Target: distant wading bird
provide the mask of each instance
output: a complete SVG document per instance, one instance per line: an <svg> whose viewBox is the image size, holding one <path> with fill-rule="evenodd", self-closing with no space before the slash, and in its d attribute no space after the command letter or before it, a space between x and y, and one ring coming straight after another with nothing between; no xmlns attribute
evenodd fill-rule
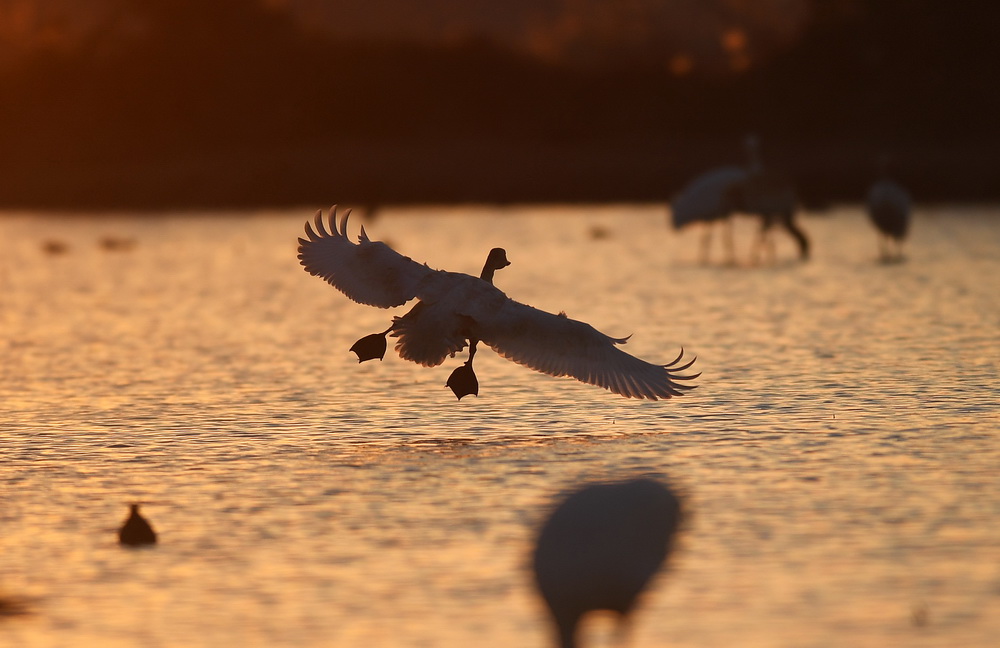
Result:
<svg viewBox="0 0 1000 648"><path fill-rule="evenodd" d="M590 485L572 494L557 507L543 526L537 541L533 561L536 584L552 615L561 648L574 648L577 644L577 628L582 617L590 611L609 610L620 615L623 631L640 594L666 559L682 517L680 501L667 487L652 479L639 479L631 481Z"/></svg>
<svg viewBox="0 0 1000 648"><path fill-rule="evenodd" d="M130 504L130 514L121 528L119 532L119 538L120 544L130 546L137 546L155 544L157 540L156 534L148 522L139 512L139 504Z"/></svg>
<svg viewBox="0 0 1000 648"><path fill-rule="evenodd" d="M898 262L903 260L902 243L908 234L911 212L911 197L903 187L890 179L883 168L882 178L873 184L868 193L867 202L869 216L879 233L878 237L880 260L884 262Z"/></svg>
<svg viewBox="0 0 1000 648"><path fill-rule="evenodd" d="M700 375L681 375L695 360L682 364L683 350L672 363L656 366L615 348L629 339L609 337L586 323L568 318L564 313L555 315L512 300L492 284L495 271L509 265L504 249L491 249L480 277L434 269L399 254L383 243L370 240L362 226L357 245L347 238L349 210L337 226L335 207L330 214L330 232L326 231L321 210L315 217L315 229L307 222L305 228L307 239L299 238L298 258L308 273L322 278L358 303L384 308L397 307L416 297L420 301L405 315L393 318L389 329L360 338L351 348L361 362L385 356L387 334L399 339L394 348L402 358L430 368L440 364L469 345L469 359L452 373L447 384L459 399L468 394L478 395L478 382L472 364L480 340L504 358L551 376L569 376L586 383L602 387L622 396L655 400L679 396L692 386L677 381L692 380Z"/></svg>
<svg viewBox="0 0 1000 648"><path fill-rule="evenodd" d="M746 167L724 166L702 174L686 185L671 203L671 216L674 229L679 229L697 221L705 225L702 241L701 262L707 263L711 244L712 224L720 222L725 224L724 236L728 263L735 263L731 216L735 214L756 215L760 220L760 229L752 251L755 261L763 248L768 247L769 257L774 257L773 242L769 235L775 226L785 229L798 244L800 259L808 260L810 251L809 239L795 221L798 199L791 183L782 173L763 167L759 152L759 143L756 137L751 135L745 141L748 162Z"/></svg>

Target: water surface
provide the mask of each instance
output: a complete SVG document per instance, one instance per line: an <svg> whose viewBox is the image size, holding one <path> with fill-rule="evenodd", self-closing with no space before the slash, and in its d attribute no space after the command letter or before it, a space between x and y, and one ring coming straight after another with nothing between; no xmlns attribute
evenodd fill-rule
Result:
<svg viewBox="0 0 1000 648"><path fill-rule="evenodd" d="M294 243L311 211L88 217L11 213L0 220L0 595L26 597L34 613L0 620L0 646L548 646L549 630L526 567L533 537L555 494L584 481L650 473L668 480L684 495L691 514L667 573L655 583L635 620L632 647L993 646L1000 635L1000 298L1000 210L929 208L918 213L904 264L879 265L874 233L858 208L844 207L803 219L816 249L813 261L799 265L791 241L778 239L777 262L761 267L700 265L697 232L670 232L661 206L611 205L595 207L478 207L395 209L363 222L369 234L432 266L477 274L490 247L504 246L513 265L497 273L496 284L517 300L587 321L613 336L633 335L625 349L650 361L670 362L681 348L698 356L699 388L683 398L657 402L632 401L574 381L544 377L483 351L476 357L481 396L456 401L443 384L462 357L431 370L395 358L359 365L347 350L358 336L385 329L393 312L357 305L298 266ZM162 541L150 550L122 550L114 534L133 500L141 500ZM610 645L607 623L596 620L591 645ZM739 242L744 259L753 232L741 223ZM107 237L135 243L130 249L106 250ZM45 252L46 242L64 244L63 253Z"/></svg>

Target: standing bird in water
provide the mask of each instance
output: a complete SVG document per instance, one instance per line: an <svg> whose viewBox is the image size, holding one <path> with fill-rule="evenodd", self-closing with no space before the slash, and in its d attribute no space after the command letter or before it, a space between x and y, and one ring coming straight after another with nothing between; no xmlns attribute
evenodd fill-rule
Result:
<svg viewBox="0 0 1000 648"><path fill-rule="evenodd" d="M139 504L134 503L130 505L130 513L119 532L119 538L120 544L130 546L137 546L153 544L157 543L157 538L156 534L148 522L139 512Z"/></svg>
<svg viewBox="0 0 1000 648"><path fill-rule="evenodd" d="M625 482L590 485L572 494L557 507L542 527L533 557L533 565L536 583L554 621L560 648L576 648L578 625L586 612L608 610L619 614L623 631L640 594L665 561L682 518L680 501L668 488L656 481L644 478Z"/></svg>
<svg viewBox="0 0 1000 648"><path fill-rule="evenodd" d="M298 258L307 272L324 279L356 302L383 308L397 307L415 298L419 301L404 316L394 317L389 329L360 338L351 349L361 362L385 356L387 334L399 339L394 348L402 358L427 367L437 366L469 345L469 359L452 373L447 384L458 398L479 392L472 362L480 341L505 358L551 376L569 376L586 383L602 387L622 396L655 400L678 396L694 386L681 384L700 375L681 375L695 360L680 365L683 349L674 361L665 365L653 364L634 357L616 348L629 338L612 338L583 322L568 318L564 313L555 315L512 300L492 284L495 271L509 265L504 249L491 249L480 277L434 269L399 254L383 243L370 240L363 226L357 244L347 238L348 210L337 228L335 207L330 214L331 233L324 226L322 211L315 215L315 229L306 222L306 239L299 238Z"/></svg>
<svg viewBox="0 0 1000 648"><path fill-rule="evenodd" d="M679 230L693 223L702 223L700 262L705 265L709 260L713 230L716 223L721 224L727 264L735 265L736 260L731 209L730 188L746 179L746 170L738 166L724 166L707 172L697 177L682 189L672 200L670 208L673 228Z"/></svg>
<svg viewBox="0 0 1000 648"><path fill-rule="evenodd" d="M801 261L809 260L810 248L808 239L795 222L795 215L798 205L796 193L791 181L782 173L764 166L759 151L759 142L756 136L749 135L745 142L748 159L747 174L745 178L728 189L726 201L731 212L755 215L760 218L760 229L754 248L754 259L758 258L760 250L766 247L770 258L774 261L775 253L771 231L776 226L783 228L797 242Z"/></svg>
<svg viewBox="0 0 1000 648"><path fill-rule="evenodd" d="M887 162L883 159L882 168L882 177L871 186L867 198L868 215L879 232L878 240L880 259L883 263L903 261L902 244L908 233L911 214L911 197L904 188L889 178L886 170Z"/></svg>
<svg viewBox="0 0 1000 648"><path fill-rule="evenodd" d="M757 136L749 135L745 141L747 163L746 167L730 166L720 167L697 177L676 196L671 205L672 220L675 230L694 222L706 223L702 241L701 260L707 263L711 236L711 224L718 221L726 224L725 232L728 262L735 263L731 218L735 214L756 215L760 220L760 229L752 251L753 259L757 260L762 249L767 248L770 258L774 257L774 246L770 234L775 226L785 229L798 245L800 260L808 260L810 253L810 242L795 220L798 201L793 185L785 175L762 165Z"/></svg>

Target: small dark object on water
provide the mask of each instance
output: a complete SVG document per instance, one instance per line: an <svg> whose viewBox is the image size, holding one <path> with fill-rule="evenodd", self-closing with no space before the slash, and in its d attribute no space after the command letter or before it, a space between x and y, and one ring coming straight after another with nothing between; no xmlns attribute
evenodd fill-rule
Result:
<svg viewBox="0 0 1000 648"><path fill-rule="evenodd" d="M135 239L120 237L106 236L99 239L98 243L101 248L107 251L127 251L131 250L135 247L136 243Z"/></svg>
<svg viewBox="0 0 1000 648"><path fill-rule="evenodd" d="M148 522L139 512L139 504L130 504L130 514L119 532L119 540L122 545L135 546L154 544L157 542L156 534Z"/></svg>
<svg viewBox="0 0 1000 648"><path fill-rule="evenodd" d="M604 240L612 238L612 231L602 225L595 225L589 229L589 236L591 240Z"/></svg>
<svg viewBox="0 0 1000 648"><path fill-rule="evenodd" d="M31 614L31 610L27 600L19 597L0 595L0 617L4 617L21 616Z"/></svg>
<svg viewBox="0 0 1000 648"><path fill-rule="evenodd" d="M59 255L67 253L69 250L69 246L62 241L51 239L43 242L42 249L46 254L55 255Z"/></svg>

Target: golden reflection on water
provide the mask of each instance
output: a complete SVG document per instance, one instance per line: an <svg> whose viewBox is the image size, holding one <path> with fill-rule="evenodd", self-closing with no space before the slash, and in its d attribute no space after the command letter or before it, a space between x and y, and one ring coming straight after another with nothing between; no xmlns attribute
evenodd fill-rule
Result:
<svg viewBox="0 0 1000 648"><path fill-rule="evenodd" d="M476 273L490 247L505 246L512 264L496 280L515 299L590 322L612 335L634 334L625 350L667 363L681 346L699 356L700 387L686 397L659 404L627 400L570 380L544 377L483 352L477 358L481 396L456 402L443 383L459 358L431 370L395 359L358 365L347 349L358 336L379 329L393 313L354 304L297 266L294 241L309 213L100 219L15 214L0 220L0 464L0 594L28 599L32 614L0 619L0 645L41 646L227 645L546 646L551 636L525 566L532 539L553 495L584 480L648 473L665 477L684 493L693 515L670 565L637 615L632 646L987 646L1000 634L1000 496L996 487L1000 422L1000 307L991 281L1000 269L1000 214L943 209L919 214L905 264L878 266L874 233L853 207L804 219L817 251L811 263L733 268L697 265L697 235L669 232L661 206L418 209L389 211L365 228L433 267ZM130 502L138 500L162 539L155 549L124 552L114 536ZM106 235L135 241L134 248L109 252L98 243ZM45 239L66 241L66 253L45 254ZM779 257L795 254L779 240Z"/></svg>

